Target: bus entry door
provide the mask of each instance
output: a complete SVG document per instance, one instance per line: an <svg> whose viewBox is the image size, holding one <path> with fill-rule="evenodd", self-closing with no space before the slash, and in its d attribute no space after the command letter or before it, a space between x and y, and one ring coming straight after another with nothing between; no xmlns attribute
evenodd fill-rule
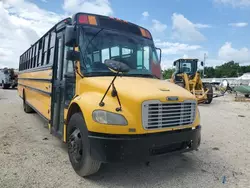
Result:
<svg viewBox="0 0 250 188"><path fill-rule="evenodd" d="M53 85L52 108L52 130L55 134L59 136L59 137L62 136L63 131L64 119L64 85L63 72L64 66L63 62L64 50L64 42L63 33L57 33L56 42L56 46L54 63L53 76L54 74Z"/></svg>

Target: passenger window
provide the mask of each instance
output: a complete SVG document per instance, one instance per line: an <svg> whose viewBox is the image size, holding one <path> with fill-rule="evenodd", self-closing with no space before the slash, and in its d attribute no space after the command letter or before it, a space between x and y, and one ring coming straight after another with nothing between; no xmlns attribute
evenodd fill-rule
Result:
<svg viewBox="0 0 250 188"><path fill-rule="evenodd" d="M100 62L100 55L99 51L97 51L93 53L94 58L94 62Z"/></svg>
<svg viewBox="0 0 250 188"><path fill-rule="evenodd" d="M36 45L36 67L38 67L39 55L39 41Z"/></svg>
<svg viewBox="0 0 250 188"><path fill-rule="evenodd" d="M47 64L53 64L54 58L54 49L55 43L56 35L53 31L50 36L50 40L48 54L48 60Z"/></svg>
<svg viewBox="0 0 250 188"><path fill-rule="evenodd" d="M122 55L126 55L134 53L133 52L133 50L131 49L126 48L122 48Z"/></svg>
<svg viewBox="0 0 250 188"><path fill-rule="evenodd" d="M112 47L111 50L111 57L119 56L120 52L119 54L119 48L117 45L116 47Z"/></svg>
<svg viewBox="0 0 250 188"><path fill-rule="evenodd" d="M43 65L46 65L47 64L48 54L47 50L48 51L49 36L48 34L45 38L44 46L43 53Z"/></svg>
<svg viewBox="0 0 250 188"><path fill-rule="evenodd" d="M66 73L70 73L74 72L74 62L69 60L66 60L66 54L68 50L73 50L73 47L69 47L65 46L64 51L64 65L65 69L64 70L64 75Z"/></svg>
<svg viewBox="0 0 250 188"><path fill-rule="evenodd" d="M102 54L102 62L103 64L106 59L110 59L109 54L109 48L105 48L107 49L102 49L101 56Z"/></svg>

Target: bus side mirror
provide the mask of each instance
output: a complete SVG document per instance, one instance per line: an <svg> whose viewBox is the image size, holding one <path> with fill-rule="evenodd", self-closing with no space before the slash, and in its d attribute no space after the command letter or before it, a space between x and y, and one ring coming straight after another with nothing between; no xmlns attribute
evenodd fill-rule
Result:
<svg viewBox="0 0 250 188"><path fill-rule="evenodd" d="M68 47L73 47L77 46L76 30L75 29L73 26L68 26L66 27L65 36L65 45Z"/></svg>
<svg viewBox="0 0 250 188"><path fill-rule="evenodd" d="M176 66L176 62L173 62L173 66Z"/></svg>
<svg viewBox="0 0 250 188"><path fill-rule="evenodd" d="M202 60L201 62L201 66L204 66L204 64Z"/></svg>
<svg viewBox="0 0 250 188"><path fill-rule="evenodd" d="M68 50L66 56L66 60L69 60L75 62L75 61L79 61L80 59L80 52L79 52L72 50Z"/></svg>

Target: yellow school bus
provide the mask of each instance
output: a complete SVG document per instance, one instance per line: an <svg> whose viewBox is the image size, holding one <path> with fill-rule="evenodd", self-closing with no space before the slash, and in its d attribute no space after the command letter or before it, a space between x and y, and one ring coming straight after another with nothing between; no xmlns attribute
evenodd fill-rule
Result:
<svg viewBox="0 0 250 188"><path fill-rule="evenodd" d="M135 24L119 19L105 16L83 13L77 13L71 18L67 18L55 25L34 44L20 56L18 83L18 92L23 102L23 108L26 113L37 112L48 124L50 132L68 145L68 156L73 168L78 175L85 177L97 172L102 163L134 161L149 161L152 157L181 152L195 150L200 146L201 132L200 117L196 99L191 93L176 85L161 79L161 50L155 47L152 36L148 30Z"/></svg>

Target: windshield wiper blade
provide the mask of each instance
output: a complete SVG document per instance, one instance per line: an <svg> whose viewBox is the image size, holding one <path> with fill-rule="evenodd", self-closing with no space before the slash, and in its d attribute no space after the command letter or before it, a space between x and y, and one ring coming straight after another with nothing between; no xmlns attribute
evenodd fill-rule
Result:
<svg viewBox="0 0 250 188"><path fill-rule="evenodd" d="M146 77L153 78L154 76L150 74L124 74L123 76L137 77Z"/></svg>
<svg viewBox="0 0 250 188"><path fill-rule="evenodd" d="M86 76L115 76L115 73L111 72L89 72L84 74Z"/></svg>

